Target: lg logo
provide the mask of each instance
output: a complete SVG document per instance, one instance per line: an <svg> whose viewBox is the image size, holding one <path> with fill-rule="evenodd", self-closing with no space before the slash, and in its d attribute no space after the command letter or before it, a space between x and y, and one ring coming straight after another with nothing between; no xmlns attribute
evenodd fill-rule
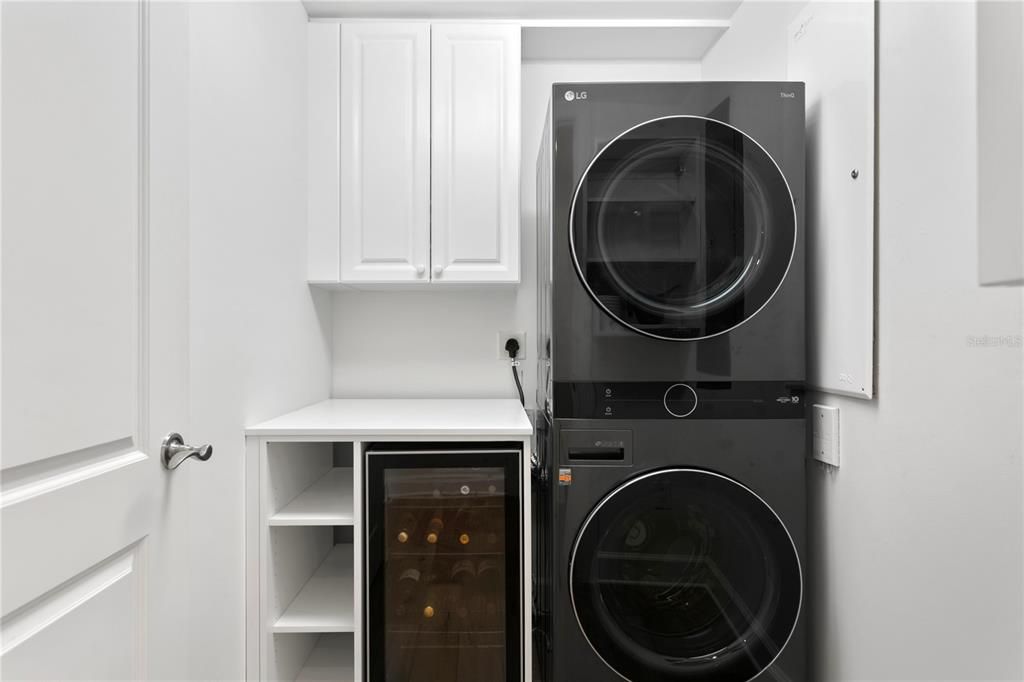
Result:
<svg viewBox="0 0 1024 682"><path fill-rule="evenodd" d="M564 93L564 99L568 102L572 102L575 100L587 100L587 92L585 91L575 92L570 90Z"/></svg>

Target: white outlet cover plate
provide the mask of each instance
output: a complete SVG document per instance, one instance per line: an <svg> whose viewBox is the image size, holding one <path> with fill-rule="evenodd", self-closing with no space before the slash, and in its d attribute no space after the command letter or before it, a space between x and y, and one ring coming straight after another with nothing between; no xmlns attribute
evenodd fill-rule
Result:
<svg viewBox="0 0 1024 682"><path fill-rule="evenodd" d="M505 346L506 341L510 338L515 338L519 343L519 350L517 358L520 362L527 357L526 333L521 331L499 331L497 337L497 358L508 362L509 358Z"/></svg>
<svg viewBox="0 0 1024 682"><path fill-rule="evenodd" d="M839 467L840 461L839 407L814 404L811 409L812 429L812 454L813 458L832 466Z"/></svg>

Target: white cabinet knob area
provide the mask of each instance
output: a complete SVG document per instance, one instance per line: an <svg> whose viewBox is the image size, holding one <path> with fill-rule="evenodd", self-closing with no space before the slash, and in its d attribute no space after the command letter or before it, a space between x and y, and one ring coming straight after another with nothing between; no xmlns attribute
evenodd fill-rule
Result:
<svg viewBox="0 0 1024 682"><path fill-rule="evenodd" d="M424 287L443 273L446 283L518 283L520 279L519 188L521 29L518 25L481 22L454 23L349 21L339 24L309 23L309 99L308 134L310 179L308 203L309 279L313 283L367 286L412 282ZM420 264L432 259L434 278L424 277Z"/></svg>

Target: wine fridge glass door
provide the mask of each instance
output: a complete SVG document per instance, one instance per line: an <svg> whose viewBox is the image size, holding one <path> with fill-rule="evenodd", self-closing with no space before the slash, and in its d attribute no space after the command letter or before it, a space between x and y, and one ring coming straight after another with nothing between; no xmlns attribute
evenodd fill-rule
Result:
<svg viewBox="0 0 1024 682"><path fill-rule="evenodd" d="M467 682L519 680L521 662L520 593L521 589L519 451L402 452L369 451L368 456L367 576L369 589L367 620L369 680L385 682Z"/></svg>

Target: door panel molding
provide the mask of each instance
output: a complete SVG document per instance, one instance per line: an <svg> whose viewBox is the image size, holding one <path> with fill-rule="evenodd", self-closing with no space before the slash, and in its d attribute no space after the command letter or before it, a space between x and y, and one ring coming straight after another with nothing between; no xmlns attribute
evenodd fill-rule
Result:
<svg viewBox="0 0 1024 682"><path fill-rule="evenodd" d="M32 679L43 673L51 676L59 670L65 678L75 675L81 662L75 658L96 654L82 649L90 642L79 643L78 651L55 656L48 666L57 670L41 671L33 653L20 657L17 648L54 634L47 631L77 614L85 621L92 620L94 627L100 630L111 625L105 617L111 609L124 611L124 600L128 601L128 612L120 622L127 627L127 632L111 632L110 635L137 633L145 617L145 603L144 542L135 543L93 566L11 613L0 621L0 656L4 657L5 673L9 676ZM145 675L146 638L132 636L128 642L114 641L111 646L130 652L128 661L118 661L117 666L130 671L133 679L143 679ZM102 600L115 601L115 605L103 607ZM41 643L38 648L48 648L47 643ZM113 594L119 591L127 594Z"/></svg>
<svg viewBox="0 0 1024 682"><path fill-rule="evenodd" d="M144 460L148 458L146 454L134 448L134 440L131 436L6 470L0 476L0 509L26 500L53 492L57 490Z"/></svg>

